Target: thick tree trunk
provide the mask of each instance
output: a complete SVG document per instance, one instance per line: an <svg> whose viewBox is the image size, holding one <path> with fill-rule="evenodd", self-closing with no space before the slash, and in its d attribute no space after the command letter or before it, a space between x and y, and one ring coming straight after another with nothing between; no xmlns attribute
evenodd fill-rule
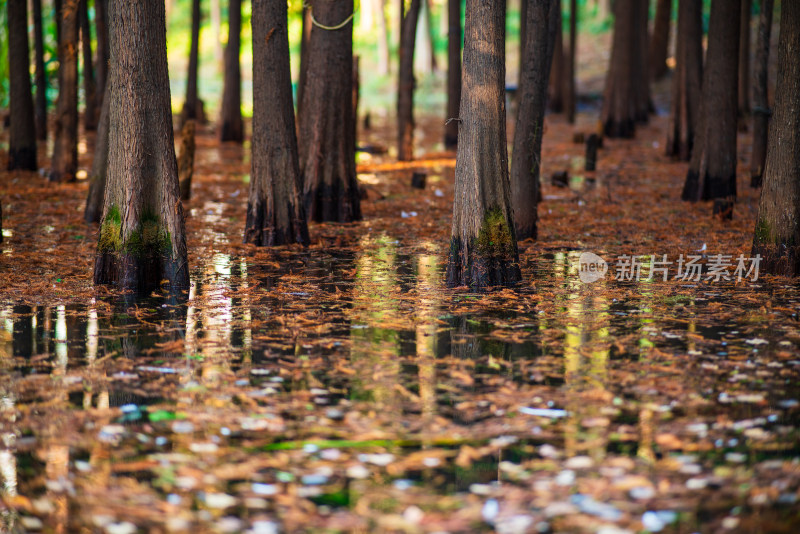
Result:
<svg viewBox="0 0 800 534"><path fill-rule="evenodd" d="M199 40L201 17L200 0L192 0L191 33L189 63L187 77L186 97L180 118L180 122L181 128L188 119L197 120L201 119L199 111L198 84Z"/></svg>
<svg viewBox="0 0 800 534"><path fill-rule="evenodd" d="M34 110L31 90L30 69L30 59L27 26L27 0L8 0L7 8L9 49L10 123L8 170L20 169L27 170L37 170L36 128L34 120Z"/></svg>
<svg viewBox="0 0 800 534"><path fill-rule="evenodd" d="M672 6L672 0L657 0L652 38L650 42L650 71L651 79L655 80L659 80L665 76L668 70L667 63L670 33Z"/></svg>
<svg viewBox="0 0 800 534"><path fill-rule="evenodd" d="M300 166L303 183L304 202L307 216L316 221L350 222L361 218L360 201L355 165L355 145L352 103L352 20L341 26L353 13L353 0L316 0L313 9L313 16L321 24L340 29L328 30L313 26L308 45L308 75L303 93L302 112L299 117Z"/></svg>
<svg viewBox="0 0 800 534"><path fill-rule="evenodd" d="M768 126L770 113L768 101L768 66L773 6L773 0L761 0L761 9L759 18L755 64L753 91L754 104L753 111L753 144L751 164L751 187L761 187L763 171L766 159Z"/></svg>
<svg viewBox="0 0 800 534"><path fill-rule="evenodd" d="M564 93L565 65L562 24L558 24L554 47L551 70L548 85L548 108L555 113L560 113L564 111ZM561 4L559 0L559 10Z"/></svg>
<svg viewBox="0 0 800 534"><path fill-rule="evenodd" d="M110 88L107 83L99 119L95 145L95 152L90 177L90 183L84 215L86 223L99 223L103 212L103 203L106 186L108 165L109 143L109 107L110 101L109 92Z"/></svg>
<svg viewBox="0 0 800 534"><path fill-rule="evenodd" d="M228 41L225 51L225 61L224 84L221 115L220 141L242 142L244 138L244 130L241 109L240 43L241 25L241 0L229 0L229 25Z"/></svg>
<svg viewBox="0 0 800 534"><path fill-rule="evenodd" d="M42 15L41 0L32 0L33 10L34 30L35 66L35 81L36 89L34 105L35 109L36 137L40 140L47 140L47 100L46 91L47 85L44 61L44 49Z"/></svg>
<svg viewBox="0 0 800 534"><path fill-rule="evenodd" d="M774 114L770 123L769 145L753 245L753 255L760 254L762 258L762 270L769 273L792 276L800 276L800 64L797 60L797 54L800 49L800 2L783 1L781 5L781 15L778 57L779 70L775 95Z"/></svg>
<svg viewBox="0 0 800 534"><path fill-rule="evenodd" d="M378 37L378 73L384 76L389 74L390 68L390 64L389 39L385 13L384 8L384 0L369 0L374 2L376 12L378 19L378 28L379 32Z"/></svg>
<svg viewBox="0 0 800 534"><path fill-rule="evenodd" d="M643 0L615 0L615 17L612 50L605 86L601 118L605 135L611 137L630 138L634 137L637 106L637 82L634 78L636 67L636 48L639 44L639 34L634 28L639 22L638 15L640 10L635 6Z"/></svg>
<svg viewBox="0 0 800 534"><path fill-rule="evenodd" d="M683 200L715 200L714 212L726 218L732 216L733 202L736 196L737 130L737 92L732 90L737 85L740 5L739 0L712 0L709 26L708 49L703 81L701 112L690 165L682 195Z"/></svg>
<svg viewBox="0 0 800 534"><path fill-rule="evenodd" d="M570 0L570 13L569 52L566 61L566 75L564 91L564 104L567 121L571 124L575 123L576 101L576 73L577 19L578 13L577 0Z"/></svg>
<svg viewBox="0 0 800 534"><path fill-rule="evenodd" d="M84 112L84 129L87 131L94 131L97 126L97 119L98 107L96 103L96 99L92 49L91 46L92 41L91 36L90 24L88 16L88 0L79 0L79 18L83 67L82 71L84 92L85 109Z"/></svg>
<svg viewBox="0 0 800 534"><path fill-rule="evenodd" d="M415 84L414 71L414 55L417 24L421 8L421 0L410 0L410 5L402 20L399 56L398 97L397 105L398 141L398 160L403 161L412 160L414 148L413 132L414 128L413 107L413 96Z"/></svg>
<svg viewBox="0 0 800 534"><path fill-rule="evenodd" d="M648 33L649 8L648 8L649 0L634 0L635 18L634 28L636 35L633 51L634 59L634 65L632 75L632 79L636 101L636 108L635 112L636 120L641 123L647 123L649 115L654 109L652 102L650 90L649 60L648 53L650 39Z"/></svg>
<svg viewBox="0 0 800 534"><path fill-rule="evenodd" d="M484 0L467 0L462 92L459 137L455 175L455 196L450 250L446 278L448 287L467 286L476 290L491 286L512 285L521 280L518 251L510 195L505 119L505 2L488 2Z"/></svg>
<svg viewBox="0 0 800 534"><path fill-rule="evenodd" d="M447 114L445 128L445 147L451 149L457 147L458 133L458 118L461 95L461 45L462 39L461 16L461 0L448 0L448 62L447 85Z"/></svg>
<svg viewBox="0 0 800 534"><path fill-rule="evenodd" d="M537 238L537 206L539 195L539 182L541 154L547 85L557 30L557 25L561 24L558 0L522 0L529 4L527 11L526 31L525 59L519 87L519 110L517 114L511 166L511 186L517 239Z"/></svg>
<svg viewBox="0 0 800 534"><path fill-rule="evenodd" d="M108 0L94 0L95 12L96 37L97 43L96 51L97 61L96 72L97 76L96 89L96 94L103 98L106 94L105 88L108 76L109 57L107 20ZM102 112L103 103L101 99L97 99L98 115Z"/></svg>
<svg viewBox="0 0 800 534"><path fill-rule="evenodd" d="M189 283L183 211L180 200L174 144L166 51L165 3L159 0L140 0L123 5L111 1L109 12L110 45L111 55L109 106L109 152L107 184L93 279L98 284L116 283L122 288L148 292L159 287L162 280L167 280L171 289L186 289Z"/></svg>
<svg viewBox="0 0 800 534"><path fill-rule="evenodd" d="M701 97L703 62L702 37L702 0L679 0L678 9L678 22L676 46L676 63L671 86L671 100L669 126L667 132L666 154L687 162L691 156L698 119Z"/></svg>
<svg viewBox="0 0 800 534"><path fill-rule="evenodd" d="M750 62L751 20L752 0L740 0L741 4L739 48L738 81L738 112L739 116L742 120L742 128L746 129L746 119L749 115L751 110L750 101Z"/></svg>
<svg viewBox="0 0 800 534"><path fill-rule="evenodd" d="M262 246L271 246L295 243L309 244L309 237L305 213L300 194L301 188L290 73L286 2L282 0L253 0L253 39L254 113L253 117L252 168L244 242Z"/></svg>
<svg viewBox="0 0 800 534"><path fill-rule="evenodd" d="M63 3L59 18L61 29L61 40L59 46L59 94L56 114L54 150L51 162L50 181L74 181L78 165L78 61L77 57L78 49L78 2L70 0Z"/></svg>

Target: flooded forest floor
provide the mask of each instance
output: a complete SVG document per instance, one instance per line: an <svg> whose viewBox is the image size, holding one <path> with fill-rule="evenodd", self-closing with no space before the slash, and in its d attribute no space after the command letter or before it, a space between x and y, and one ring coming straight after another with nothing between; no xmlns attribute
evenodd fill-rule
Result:
<svg viewBox="0 0 800 534"><path fill-rule="evenodd" d="M739 196L732 221L712 219L710 203L687 204L678 198L688 166L663 156L667 117L655 115L633 140L605 140L595 173L583 171L584 144L573 144L573 133L595 131L596 111L583 111L573 127L558 115L547 116L543 155L543 200L539 207L539 240L520 242L523 283L517 288L478 294L443 287L453 194L454 154L440 150L442 118L420 116L417 134L419 160L401 170L391 155L358 155L364 221L351 224L311 224L312 246L261 249L242 244L249 176L249 146L219 145L212 125L200 128L192 198L186 205L192 288L185 302L156 294L138 301L90 283L98 229L81 220L88 183L52 184L36 173L0 173L4 237L0 252L0 530L15 532L557 532L795 532L799 531L800 295L796 281L765 276L737 281L733 272L738 255L749 256L759 193L748 186L749 135L740 134ZM675 279L679 256L697 255L706 270L720 253L731 257L730 279ZM605 257L610 271L595 283L580 282L577 260L583 251ZM359 132L360 144L385 144L394 137L392 120L375 115L372 130ZM615 281L617 258L644 255L640 280ZM667 279L647 277L650 254L673 262ZM93 136L82 137L81 167L90 168ZM410 188L412 169L427 174L425 189ZM565 170L571 175L565 188L551 184L552 173Z"/></svg>

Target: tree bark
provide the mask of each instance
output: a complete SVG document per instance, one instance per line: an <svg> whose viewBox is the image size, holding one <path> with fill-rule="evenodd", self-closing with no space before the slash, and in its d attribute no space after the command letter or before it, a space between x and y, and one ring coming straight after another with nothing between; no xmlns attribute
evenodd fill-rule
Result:
<svg viewBox="0 0 800 534"><path fill-rule="evenodd" d="M187 80L186 96L180 119L181 128L188 119L197 120L201 119L199 112L198 85L199 38L201 18L200 0L192 0L191 35L189 62Z"/></svg>
<svg viewBox="0 0 800 534"><path fill-rule="evenodd" d="M666 155L688 162L691 156L698 119L701 97L703 62L702 35L702 0L679 0L678 9L678 22L676 46L676 64L671 87L671 99L669 124L667 134Z"/></svg>
<svg viewBox="0 0 800 534"><path fill-rule="evenodd" d="M630 138L634 137L637 106L636 80L634 80L636 60L635 48L639 45L638 39L639 35L635 30L639 10L636 6L642 0L616 0L613 42L609 68L606 79L601 117L605 135L611 137Z"/></svg>
<svg viewBox="0 0 800 534"><path fill-rule="evenodd" d="M348 222L361 219L360 200L355 165L355 145L352 103L352 19L339 29L327 30L313 25L308 44L308 75L305 85L299 118L300 166L303 183L304 204L308 218L317 221ZM320 24L332 27L339 26L353 14L353 0L316 0L313 9L313 16Z"/></svg>
<svg viewBox="0 0 800 534"><path fill-rule="evenodd" d="M512 285L521 280L518 251L510 195L505 119L505 2L488 2L484 0L467 0L466 9L465 39L459 137L455 175L455 196L450 249L446 278L448 287L465 286L478 290L491 286Z"/></svg>
<svg viewBox="0 0 800 534"><path fill-rule="evenodd" d="M764 165L766 160L769 118L770 114L768 99L768 66L773 7L773 0L761 0L757 39L753 88L754 105L753 110L753 146L751 160L751 187L761 187Z"/></svg>
<svg viewBox="0 0 800 534"><path fill-rule="evenodd" d="M102 99L103 103L99 119L95 145L95 152L90 177L90 182L86 205L84 213L84 218L87 223L99 223L103 212L103 203L106 186L108 165L109 143L109 107L110 101L108 83Z"/></svg>
<svg viewBox="0 0 800 534"><path fill-rule="evenodd" d="M403 161L412 160L414 148L413 133L414 128L413 107L413 96L415 84L414 71L414 55L417 24L421 8L421 0L410 0L408 11L404 13L401 25L401 32L399 54L398 97L397 105L398 123L398 160Z"/></svg>
<svg viewBox="0 0 800 534"><path fill-rule="evenodd" d="M751 20L752 0L740 0L741 4L739 48L738 83L738 111L739 117L743 120L742 125L746 131L746 122L743 121L749 116L751 110L750 101L750 60Z"/></svg>
<svg viewBox="0 0 800 534"><path fill-rule="evenodd" d="M633 46L634 64L632 80L636 102L635 117L637 122L645 123L649 120L649 115L654 109L652 102L650 88L650 70L648 52L650 39L648 33L649 9L649 0L634 0L635 16L634 31L636 40Z"/></svg>
<svg viewBox="0 0 800 534"><path fill-rule="evenodd" d="M672 0L657 0L652 38L650 42L650 69L651 79L656 80L662 79L668 71L666 62L668 55L672 7Z"/></svg>
<svg viewBox="0 0 800 534"><path fill-rule="evenodd" d="M461 47L462 39L461 16L461 0L448 0L448 62L447 85L447 114L445 128L445 147L451 149L457 147L458 133L458 118L461 95Z"/></svg>
<svg viewBox="0 0 800 534"><path fill-rule="evenodd" d="M59 17L61 30L61 40L59 46L59 93L56 116L54 149L49 177L50 181L74 181L78 165L78 61L77 57L78 47L78 0L65 0L62 5Z"/></svg>
<svg viewBox="0 0 800 534"><path fill-rule="evenodd" d="M710 16L707 58L704 70L700 120L697 131L690 165L682 195L683 200L715 200L714 211L727 218L731 216L733 203L736 195L737 131L737 92L730 89L737 86L740 4L740 0L712 0Z"/></svg>
<svg viewBox="0 0 800 534"><path fill-rule="evenodd" d="M244 129L241 111L241 90L240 57L241 11L241 0L229 0L228 42L225 51L225 65L224 82L221 117L220 141L229 141L242 142L244 138Z"/></svg>
<svg viewBox="0 0 800 534"><path fill-rule="evenodd" d="M302 19L302 32L300 50L300 61L297 91L297 115L299 124L302 115L302 106L304 99L304 92L306 85L309 58L308 57L308 46L313 25L311 18L311 6L304 2L302 9L303 18Z"/></svg>
<svg viewBox="0 0 800 534"><path fill-rule="evenodd" d="M84 129L87 131L94 131L97 126L97 118L98 108L96 103L93 58L91 44L92 40L89 20L88 15L88 0L79 0L79 19L81 38L81 44L83 67L82 73L83 79L85 108L84 113Z"/></svg>
<svg viewBox="0 0 800 534"><path fill-rule="evenodd" d="M295 243L309 244L309 237L305 212L300 195L301 187L290 73L287 19L287 3L283 0L254 0L252 24L253 32L254 84L253 147L251 179L244 242L262 246L271 246Z"/></svg>
<svg viewBox="0 0 800 534"><path fill-rule="evenodd" d="M569 23L570 27L569 38L569 52L566 63L566 76L564 92L564 103L567 122L573 125L575 121L576 103L576 85L575 73L576 69L577 21L578 11L577 0L570 0L570 18Z"/></svg>
<svg viewBox="0 0 800 534"><path fill-rule="evenodd" d="M44 48L43 33L41 0L32 0L33 9L34 29L35 64L35 81L36 89L34 105L35 109L35 113L36 135L38 140L47 140L47 101L46 90L47 86L45 65L44 64Z"/></svg>
<svg viewBox="0 0 800 534"><path fill-rule="evenodd" d="M37 170L37 164L36 127L35 127L30 75L30 59L27 26L27 0L8 0L7 8L9 49L10 122L8 170Z"/></svg>
<svg viewBox="0 0 800 534"><path fill-rule="evenodd" d="M555 113L560 113L564 111L564 93L565 65L562 24L558 25L555 41L552 62L548 86L548 108Z"/></svg>
<svg viewBox="0 0 800 534"><path fill-rule="evenodd" d="M762 258L761 271L781 275L800 276L800 64L797 60L797 54L800 49L800 2L781 2L781 15L778 59L779 69L775 95L774 114L770 123L769 144L753 245L753 255L760 254Z"/></svg>
<svg viewBox="0 0 800 534"><path fill-rule="evenodd" d="M96 37L97 43L96 52L97 60L96 73L97 77L96 86L96 94L102 97L96 101L98 111L98 117L102 112L103 103L101 99L106 95L105 89L107 84L109 60L108 35L107 19L108 5L108 0L94 0L95 12Z"/></svg>
<svg viewBox="0 0 800 534"><path fill-rule="evenodd" d="M121 288L150 292L167 279L171 290L188 289L189 281L183 211L180 200L174 144L166 51L165 4L159 0L140 0L122 5L116 2L110 2L109 17L111 56L109 106L109 146L108 177L94 272L95 284L117 283Z"/></svg>
<svg viewBox="0 0 800 534"><path fill-rule="evenodd" d="M558 24L561 24L558 0L522 0L529 4L526 12L527 42L524 47L525 55L518 91L519 107L516 123L511 166L511 186L517 239L537 238L537 207L539 196L539 181L546 93Z"/></svg>

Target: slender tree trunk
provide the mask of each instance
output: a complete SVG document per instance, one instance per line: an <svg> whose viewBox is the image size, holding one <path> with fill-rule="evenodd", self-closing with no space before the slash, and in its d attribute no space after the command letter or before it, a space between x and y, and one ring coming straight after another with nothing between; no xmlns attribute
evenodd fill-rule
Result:
<svg viewBox="0 0 800 534"><path fill-rule="evenodd" d="M302 9L303 16L302 23L302 33L300 51L301 55L297 88L297 111L298 123L301 122L302 112L302 107L304 99L304 92L307 81L307 75L309 59L308 56L308 46L313 25L311 18L311 7L304 2Z"/></svg>
<svg viewBox="0 0 800 534"><path fill-rule="evenodd" d="M637 106L637 96L635 76L636 57L635 49L639 44L639 34L634 30L639 21L637 17L639 11L636 6L642 0L615 0L615 18L612 50L609 67L606 79L601 117L605 135L611 137L630 138L634 137Z"/></svg>
<svg viewBox="0 0 800 534"><path fill-rule="evenodd" d="M390 71L390 66L389 39L386 19L384 7L385 5L385 0L372 0L375 4L375 8L377 12L379 33L378 38L378 73L383 76L388 75Z"/></svg>
<svg viewBox="0 0 800 534"><path fill-rule="evenodd" d="M199 38L201 19L201 11L200 0L192 0L191 34L189 64L187 78L186 98L180 119L181 128L188 119L197 120L201 119L199 112L198 85Z"/></svg>
<svg viewBox="0 0 800 534"><path fill-rule="evenodd" d="M648 53L650 39L648 33L649 9L649 0L634 0L634 7L636 11L634 27L636 41L633 48L634 64L632 79L636 101L636 108L635 112L636 120L641 123L647 123L649 115L654 109L652 102L650 90L649 60Z"/></svg>
<svg viewBox="0 0 800 534"><path fill-rule="evenodd" d="M455 174L455 196L450 250L446 278L448 287L465 286L478 290L489 286L512 285L521 280L518 251L510 195L505 119L505 2L488 2L484 0L467 0L466 13L462 93L459 136Z"/></svg>
<svg viewBox="0 0 800 534"><path fill-rule="evenodd" d="M103 212L103 202L105 193L107 177L109 148L109 109L110 99L109 94L110 88L107 83L105 93L102 98L103 103L99 119L95 145L95 152L90 176L89 189L84 215L86 223L99 223Z"/></svg>
<svg viewBox="0 0 800 534"><path fill-rule="evenodd" d="M739 116L742 120L741 124L742 129L746 130L746 119L749 115L751 110L750 101L750 62L751 20L752 0L741 0L739 48L738 83L738 112Z"/></svg>
<svg viewBox="0 0 800 534"><path fill-rule="evenodd" d="M672 7L672 0L657 0L652 39L650 43L650 72L652 80L660 80L665 76L668 70L666 62L668 55Z"/></svg>
<svg viewBox="0 0 800 534"><path fill-rule="evenodd" d="M528 18L525 26L529 29L526 33L525 58L519 86L519 110L517 114L511 166L511 186L517 239L537 238L537 206L539 195L539 182L541 154L547 85L557 30L557 26L560 22L559 0L522 0L529 4L526 14Z"/></svg>
<svg viewBox="0 0 800 534"><path fill-rule="evenodd" d="M567 121L573 125L575 121L576 103L576 91L575 86L576 82L575 75L576 66L577 26L577 19L578 13L577 0L570 0L570 18L569 22L570 26L569 39L570 45L566 63L566 77L564 95L564 103Z"/></svg>
<svg viewBox="0 0 800 534"><path fill-rule="evenodd" d="M252 21L253 39L254 113L253 117L252 170L244 242L262 246L269 246L296 243L308 244L309 238L305 212L300 195L301 188L290 71L287 20L287 3L283 0L254 0Z"/></svg>
<svg viewBox="0 0 800 534"><path fill-rule="evenodd" d="M171 290L188 288L189 282L183 211L179 195L170 100L166 47L165 4L163 0L139 0L123 5L111 1L109 12L111 62L109 104L109 145L108 178L94 272L95 284L117 283L121 288L148 292L160 286L162 280L167 280Z"/></svg>
<svg viewBox="0 0 800 534"><path fill-rule="evenodd" d="M47 140L47 100L46 91L47 85L44 61L44 48L43 33L41 0L32 0L33 9L34 29L35 65L35 81L36 89L34 106L35 110L36 135L39 140Z"/></svg>
<svg viewBox="0 0 800 534"><path fill-rule="evenodd" d="M555 41L548 88L548 108L555 113L560 113L564 111L564 95L565 65L562 24L558 25Z"/></svg>
<svg viewBox="0 0 800 534"><path fill-rule="evenodd" d="M413 68L415 71L424 75L429 75L433 70L433 49L430 25L430 16L428 0L420 0L420 9L415 30L416 35L415 44Z"/></svg>
<svg viewBox="0 0 800 534"><path fill-rule="evenodd" d="M699 114L699 107L701 99L703 61L702 38L702 0L679 0L678 9L678 23L676 45L676 64L671 87L671 100L669 126L667 132L666 155L685 161L690 160Z"/></svg>
<svg viewBox="0 0 800 534"><path fill-rule="evenodd" d="M520 0L519 40L519 54L518 77L517 83L518 89L521 84L524 69L525 57L525 48L527 40L527 18L528 2L525 0Z"/></svg>
<svg viewBox="0 0 800 534"><path fill-rule="evenodd" d="M77 57L78 49L78 0L66 0L63 4L60 12L61 38L59 49L59 93L56 116L54 149L49 177L50 181L73 181L78 167L78 61Z"/></svg>
<svg viewBox="0 0 800 534"><path fill-rule="evenodd" d="M88 16L88 0L79 0L79 20L81 36L81 43L83 66L82 74L83 78L85 107L84 114L84 129L87 131L94 131L97 126L97 116L98 108L96 103L94 74L92 50L91 45L92 40L91 35L90 24Z"/></svg>
<svg viewBox="0 0 800 534"><path fill-rule="evenodd" d="M327 30L313 26L308 43L308 75L303 93L302 112L299 117L300 166L304 189L304 201L307 216L316 221L350 222L361 218L360 201L355 165L355 145L352 103L352 19L337 30ZM314 18L321 24L333 27L341 26L353 13L353 0L316 0L313 9Z"/></svg>
<svg viewBox="0 0 800 534"><path fill-rule="evenodd" d="M769 144L753 245L753 256L760 254L762 258L762 270L769 273L792 276L800 276L800 64L797 60L797 54L800 49L800 2L784 1L781 5L780 34L778 48L778 63L781 67L778 72L774 106L774 114L770 123Z"/></svg>
<svg viewBox="0 0 800 534"><path fill-rule="evenodd" d="M410 0L410 5L402 20L399 55L398 98L397 108L398 118L398 160L403 161L412 160L414 149L413 132L414 128L413 105L413 95L415 86L414 69L414 54L417 23L421 8L421 0Z"/></svg>
<svg viewBox="0 0 800 534"><path fill-rule="evenodd" d="M37 160L36 129L34 118L34 109L31 89L30 70L30 58L27 25L27 0L8 0L7 11L9 55L10 123L8 170L37 170Z"/></svg>
<svg viewBox="0 0 800 534"><path fill-rule="evenodd" d="M213 43L214 57L216 65L224 64L225 61L223 48L220 40L221 36L221 11L220 0L210 0L209 11L209 16L211 23L211 30L213 37Z"/></svg>
<svg viewBox="0 0 800 534"><path fill-rule="evenodd" d="M60 46L61 40L61 16L62 0L53 0L53 5L54 9L53 14L56 26L56 42L58 46Z"/></svg>
<svg viewBox="0 0 800 534"><path fill-rule="evenodd" d="M221 117L220 141L242 142L244 138L244 130L241 109L240 41L241 27L241 0L229 0L228 43L225 50L225 70Z"/></svg>
<svg viewBox="0 0 800 534"><path fill-rule="evenodd" d="M96 36L97 43L96 52L97 60L96 75L97 73L96 94L103 98L106 94L105 88L108 75L109 56L108 39L107 14L108 8L108 0L94 0L95 12ZM101 99L97 99L98 116L102 111L103 103Z"/></svg>
<svg viewBox="0 0 800 534"><path fill-rule="evenodd" d="M770 112L768 101L768 68L773 6L773 0L761 0L757 40L753 86L754 107L753 112L753 144L751 166L751 187L760 187L767 153L767 136Z"/></svg>
<svg viewBox="0 0 800 534"><path fill-rule="evenodd" d="M447 114L445 128L445 147L451 149L457 146L458 134L458 118L461 95L461 45L462 39L461 16L461 0L448 0L448 62L447 85Z"/></svg>
<svg viewBox="0 0 800 534"><path fill-rule="evenodd" d="M730 90L737 85L740 4L739 0L712 0L709 26L708 49L704 74L700 117L689 170L682 195L683 200L705 200L714 199L714 213L730 219L736 194L737 132L737 92Z"/></svg>

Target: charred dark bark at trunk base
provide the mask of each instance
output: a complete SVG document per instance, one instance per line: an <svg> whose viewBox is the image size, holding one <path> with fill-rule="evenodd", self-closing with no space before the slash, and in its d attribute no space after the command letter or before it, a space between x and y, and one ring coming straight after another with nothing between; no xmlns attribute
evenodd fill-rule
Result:
<svg viewBox="0 0 800 534"><path fill-rule="evenodd" d="M524 46L525 54L519 87L519 107L516 123L511 166L511 186L517 239L537 238L537 206L540 193L539 183L544 116L547 87L558 24L562 24L558 0L526 0L528 4L527 10L526 31L527 42Z"/></svg>
<svg viewBox="0 0 800 534"><path fill-rule="evenodd" d="M770 113L768 101L768 66L773 7L773 0L761 0L756 49L753 91L754 106L753 111L753 145L751 159L751 186L756 188L761 186L764 167L767 151L768 129Z"/></svg>
<svg viewBox="0 0 800 534"><path fill-rule="evenodd" d="M221 115L220 140L224 142L229 141L240 142L244 141L244 129L241 111L241 85L240 62L241 6L241 0L229 0L229 28L228 41L225 51L225 65L224 84Z"/></svg>
<svg viewBox="0 0 800 534"><path fill-rule="evenodd" d="M201 119L199 111L200 105L198 94L198 74L199 52L199 40L201 17L200 0L192 0L191 35L189 61L187 80L186 96L180 119L180 127L188 120L197 120Z"/></svg>
<svg viewBox="0 0 800 534"><path fill-rule="evenodd" d="M457 147L458 133L458 117L461 94L461 45L462 39L461 16L461 0L448 0L448 51L447 96L447 114L445 128L445 147L451 149Z"/></svg>
<svg viewBox="0 0 800 534"><path fill-rule="evenodd" d="M398 98L397 109L398 119L398 160L404 161L413 160L414 138L413 96L415 87L414 68L414 54L417 24L421 8L421 0L411 0L408 10L404 14L401 24L401 38L399 54Z"/></svg>
<svg viewBox="0 0 800 534"><path fill-rule="evenodd" d="M355 146L352 103L352 20L341 26L353 13L353 0L316 0L313 7L313 16L321 25L341 28L328 30L313 25L308 44L308 73L304 89L299 119L300 167L303 180L303 193L307 216L314 221L350 222L361 218L360 202L355 165Z"/></svg>
<svg viewBox="0 0 800 534"><path fill-rule="evenodd" d="M54 149L49 177L50 181L74 181L78 165L78 61L77 57L78 49L78 1L67 1L62 4L59 17L60 23L59 66L59 94L56 115Z"/></svg>
<svg viewBox="0 0 800 534"><path fill-rule="evenodd" d="M478 291L491 286L513 285L521 280L518 251L510 195L505 119L505 3L479 0L467 0L466 13L462 92L460 115L453 222L446 278L448 287L466 286Z"/></svg>
<svg viewBox="0 0 800 534"><path fill-rule="evenodd" d="M94 75L93 60L91 44L92 42L89 18L88 15L88 0L79 0L79 19L81 38L82 64L83 68L82 70L85 108L84 113L84 129L87 131L94 131L97 126L97 120L98 108L96 102L96 89Z"/></svg>
<svg viewBox="0 0 800 534"><path fill-rule="evenodd" d="M95 153L90 176L90 182L86 205L84 213L84 218L87 223L93 223L100 222L103 211L103 202L105 193L108 167L109 139L109 106L110 102L108 85L103 98L103 104L100 115L95 145Z"/></svg>
<svg viewBox="0 0 800 534"><path fill-rule="evenodd" d="M797 54L800 49L800 2L781 2L781 17L778 50L778 64L783 67L779 70L775 94L774 113L770 124L769 145L753 245L753 256L759 253L762 257L762 271L774 274L792 276L800 276L800 64L797 60Z"/></svg>
<svg viewBox="0 0 800 534"><path fill-rule="evenodd" d="M37 139L42 140L47 140L47 98L46 94L47 82L44 61L44 48L41 0L32 0L33 9L34 29L35 69L35 84L36 88L34 105L35 111L36 135Z"/></svg>
<svg viewBox="0 0 800 534"><path fill-rule="evenodd" d="M172 290L187 289L189 282L183 213L180 200L174 144L166 50L165 4L158 0L140 0L121 6L113 1L110 6L109 17L111 59L109 105L109 148L108 171L103 213L94 271L94 281L98 284L115 283L122 288L146 293L158 288L164 279Z"/></svg>
<svg viewBox="0 0 800 534"><path fill-rule="evenodd" d="M8 170L37 170L36 127L34 121L34 110L31 89L29 49L27 26L27 0L8 0L7 11L8 19L10 94L10 124Z"/></svg>

